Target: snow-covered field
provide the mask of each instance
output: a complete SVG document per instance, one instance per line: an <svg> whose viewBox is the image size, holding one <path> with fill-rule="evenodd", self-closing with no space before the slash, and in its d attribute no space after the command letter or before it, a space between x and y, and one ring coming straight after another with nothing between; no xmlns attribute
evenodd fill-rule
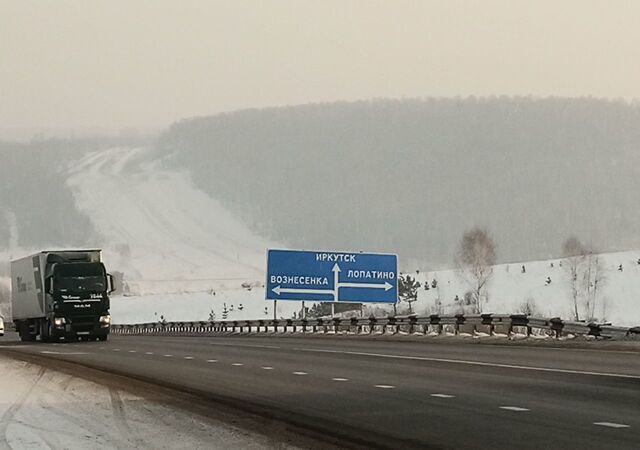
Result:
<svg viewBox="0 0 640 450"><path fill-rule="evenodd" d="M125 295L114 295L112 302L112 314L115 323L151 322L163 317L168 321L189 320L208 320L211 310L219 321L226 306L228 319L251 319L273 317L273 302L265 301L263 287L267 247L285 247L254 235L248 227L235 217L219 202L196 188L186 173L168 171L150 157L149 150L141 148L116 148L86 156L69 167L67 180L79 208L88 216L98 234L86 246L103 248L105 262L111 272L124 273ZM483 311L497 313L522 312L526 303L539 315L572 318L568 276L558 260L503 264L494 267L487 303L483 305ZM640 325L640 251L602 254L603 278L599 285L595 317L621 325ZM454 298L462 299L469 288L456 270L431 271L422 267L416 278L423 284L437 279L437 288L420 289L418 300L412 307L419 314L460 312L463 307ZM8 286L8 268L1 261L29 254L28 250L13 249L0 255L0 283ZM300 303L280 301L278 305L277 317L289 317L301 307ZM387 313L391 307L374 307L365 312ZM406 305L400 305L399 312L406 313ZM524 263L526 274L520 269Z"/></svg>
<svg viewBox="0 0 640 450"><path fill-rule="evenodd" d="M493 267L493 276L489 284L488 302L482 306L484 312L499 313L524 312L526 302L538 316L572 318L572 310L571 292L566 261L561 267L562 259L553 260L503 264ZM602 274L596 299L595 312L596 318L625 326L640 326L640 266L638 262L640 251L623 252L600 254ZM456 295L461 299L469 288L458 270L412 273L423 286L427 279L431 289L425 291L424 286L419 290L418 301L414 303L415 310L421 314L437 312L436 299L440 299L443 313L457 313L461 308L454 300ZM434 289L430 286L434 279L438 280ZM525 272L521 272L524 264ZM622 271L618 270L622 264Z"/></svg>
<svg viewBox="0 0 640 450"><path fill-rule="evenodd" d="M273 448L265 439L221 422L205 421L199 417L126 392L16 360L0 357L0 369L2 376L0 387L0 447L14 449L117 449L136 448L163 449L190 448L210 449L247 448L252 449Z"/></svg>

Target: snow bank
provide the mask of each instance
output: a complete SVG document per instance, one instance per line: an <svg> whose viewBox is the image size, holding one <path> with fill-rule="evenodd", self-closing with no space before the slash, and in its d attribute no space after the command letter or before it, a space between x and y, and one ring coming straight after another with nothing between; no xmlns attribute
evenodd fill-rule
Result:
<svg viewBox="0 0 640 450"><path fill-rule="evenodd" d="M8 447L14 449L37 449L89 448L93 449L138 448L169 449L182 448L213 448L218 449L239 448L260 449L273 447L265 438L217 421L209 420L121 391L58 372L53 371L19 361L0 357L0 366L2 373L2 394L0 398L0 430L4 435L0 436L0 442L5 441Z"/></svg>

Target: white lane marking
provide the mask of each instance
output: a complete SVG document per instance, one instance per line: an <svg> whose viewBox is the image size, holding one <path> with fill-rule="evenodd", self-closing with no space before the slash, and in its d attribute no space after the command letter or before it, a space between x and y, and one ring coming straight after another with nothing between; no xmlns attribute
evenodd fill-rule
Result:
<svg viewBox="0 0 640 450"><path fill-rule="evenodd" d="M209 345L229 346L234 347L238 347L257 348L278 349L282 348L281 347L277 346L266 345L248 344L240 344L218 343L209 343Z"/></svg>
<svg viewBox="0 0 640 450"><path fill-rule="evenodd" d="M542 349L546 350L561 351L590 352L609 353L628 354L632 354L639 355L639 351L617 350L610 350L605 348L597 349L574 348L570 347L547 347L517 344L513 345L503 344L477 344L487 348L495 347L508 348L518 348L538 350Z"/></svg>
<svg viewBox="0 0 640 450"><path fill-rule="evenodd" d="M146 355L153 355L153 352L145 352Z"/></svg>
<svg viewBox="0 0 640 450"><path fill-rule="evenodd" d="M530 411L529 409L515 406L501 406L498 408L505 410L516 412L521 412Z"/></svg>
<svg viewBox="0 0 640 450"><path fill-rule="evenodd" d="M295 372L291 372L295 375L307 375L307 372L297 371L293 371Z"/></svg>
<svg viewBox="0 0 640 450"><path fill-rule="evenodd" d="M242 366L245 364L241 363L233 363L230 365L235 366Z"/></svg>
<svg viewBox="0 0 640 450"><path fill-rule="evenodd" d="M547 372L599 376L629 379L640 379L640 375L636 375L613 373L585 371L576 370L527 366L494 363L475 361L438 358L400 355L383 354L364 352L346 351L322 349L293 348L298 351L343 354L347 355L366 356L384 358L424 361L450 363L470 365L511 369L538 371Z"/></svg>
<svg viewBox="0 0 640 450"><path fill-rule="evenodd" d="M195 358L191 356L185 356L184 359L188 360L192 360Z"/></svg>
<svg viewBox="0 0 640 450"><path fill-rule="evenodd" d="M166 357L171 357L174 355L168 354L166 354L162 356Z"/></svg>
<svg viewBox="0 0 640 450"><path fill-rule="evenodd" d="M104 350L105 347L99 347L99 349Z"/></svg>
<svg viewBox="0 0 640 450"><path fill-rule="evenodd" d="M15 348L26 349L33 348L33 346L31 345L4 345L0 348L4 349L7 348ZM53 346L58 344L49 344Z"/></svg>
<svg viewBox="0 0 640 450"><path fill-rule="evenodd" d="M215 363L219 361L214 359L210 359L205 362L211 363Z"/></svg>
<svg viewBox="0 0 640 450"><path fill-rule="evenodd" d="M431 397L442 398L447 398L445 399L451 398L455 398L455 396L453 395L437 393L430 394Z"/></svg>
<svg viewBox="0 0 640 450"><path fill-rule="evenodd" d="M40 351L40 353L47 354L66 355L86 355L89 353L83 352L67 352L49 351Z"/></svg>
<svg viewBox="0 0 640 450"><path fill-rule="evenodd" d="M344 382L348 381L348 379L347 378L335 377L331 379L333 380L331 381Z"/></svg>
<svg viewBox="0 0 640 450"><path fill-rule="evenodd" d="M384 389L395 389L396 386L391 385L377 384L379 385L374 385L374 387Z"/></svg>
<svg viewBox="0 0 640 450"><path fill-rule="evenodd" d="M120 351L120 349L118 348L114 348L113 351Z"/></svg>
<svg viewBox="0 0 640 450"><path fill-rule="evenodd" d="M631 426L629 425L616 423L608 422L594 422L593 424L597 426L601 426L619 429L620 428L628 428Z"/></svg>
<svg viewBox="0 0 640 450"><path fill-rule="evenodd" d="M136 350L129 350L129 353L136 353Z"/></svg>
<svg viewBox="0 0 640 450"><path fill-rule="evenodd" d="M264 366L260 368L263 368L261 369L268 370L273 370L273 367L269 366Z"/></svg>

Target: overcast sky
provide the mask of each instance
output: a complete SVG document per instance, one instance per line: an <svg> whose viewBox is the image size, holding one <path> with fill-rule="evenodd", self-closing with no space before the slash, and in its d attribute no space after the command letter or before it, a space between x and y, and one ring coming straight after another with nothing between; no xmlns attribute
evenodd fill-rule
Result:
<svg viewBox="0 0 640 450"><path fill-rule="evenodd" d="M404 97L490 95L583 96L640 98L640 1L538 0L421 1L275 0L270 1L106 0L50 1L0 0L0 137L14 136L19 130L100 128L161 127L181 118L243 108L380 97Z"/></svg>

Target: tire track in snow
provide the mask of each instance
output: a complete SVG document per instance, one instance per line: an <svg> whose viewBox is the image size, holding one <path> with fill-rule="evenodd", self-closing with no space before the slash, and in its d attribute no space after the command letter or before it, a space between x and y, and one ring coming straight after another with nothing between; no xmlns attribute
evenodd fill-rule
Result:
<svg viewBox="0 0 640 450"><path fill-rule="evenodd" d="M145 441L138 436L129 425L125 413L125 407L119 392L115 389L109 387L109 391L111 403L111 408L116 426L120 433L121 437L129 442L133 448L145 448Z"/></svg>
<svg viewBox="0 0 640 450"><path fill-rule="evenodd" d="M11 449L7 439L7 428L13 421L16 414L22 407L24 403L34 390L48 369L41 367L34 381L29 388L22 393L5 412L0 418L0 450Z"/></svg>

